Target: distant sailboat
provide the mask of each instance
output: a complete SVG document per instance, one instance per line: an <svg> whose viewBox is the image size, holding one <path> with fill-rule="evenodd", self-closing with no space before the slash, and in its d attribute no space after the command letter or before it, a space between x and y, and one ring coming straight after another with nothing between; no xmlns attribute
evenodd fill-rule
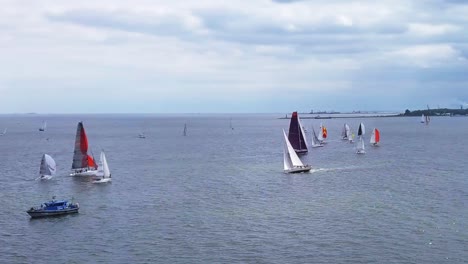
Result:
<svg viewBox="0 0 468 264"><path fill-rule="evenodd" d="M94 183L104 183L111 182L111 175L109 167L106 159L105 154L102 150L100 156L100 163L102 171L100 175L102 178L95 180Z"/></svg>
<svg viewBox="0 0 468 264"><path fill-rule="evenodd" d="M357 154L365 154L365 146L364 141L362 137L360 137L359 140L357 148Z"/></svg>
<svg viewBox="0 0 468 264"><path fill-rule="evenodd" d="M234 130L234 128L232 124L232 117L230 120L230 126L231 130Z"/></svg>
<svg viewBox="0 0 468 264"><path fill-rule="evenodd" d="M187 136L187 125L185 122L183 132L183 136Z"/></svg>
<svg viewBox="0 0 468 264"><path fill-rule="evenodd" d="M297 112L293 112L291 117L288 138L290 143L298 154L304 154L308 152L308 149L306 137L304 130L299 117L298 116Z"/></svg>
<svg viewBox="0 0 468 264"><path fill-rule="evenodd" d="M422 120L419 122L424 123L426 122L426 118L424 114L422 114L421 119Z"/></svg>
<svg viewBox="0 0 468 264"><path fill-rule="evenodd" d="M95 176L97 172L98 167L94 160L92 156L88 154L88 141L82 121L77 124L77 129L75 141L75 146L72 167L72 171L71 176Z"/></svg>
<svg viewBox="0 0 468 264"><path fill-rule="evenodd" d="M370 143L371 144L373 144L373 146L378 146L378 144L380 141L380 131L376 128L374 128L371 136Z"/></svg>
<svg viewBox="0 0 468 264"><path fill-rule="evenodd" d="M294 173L307 172L311 170L311 166L309 165L304 165L296 153L296 152L289 141L288 137L286 135L285 131L283 130L284 139L285 141L283 150L284 172L287 173Z"/></svg>
<svg viewBox="0 0 468 264"><path fill-rule="evenodd" d="M321 144L318 138L314 129L312 127L312 147L314 148L319 147L323 147L323 144Z"/></svg>
<svg viewBox="0 0 468 264"><path fill-rule="evenodd" d="M146 133L142 132L138 135L138 139L139 138L143 139L146 138L145 134Z"/></svg>
<svg viewBox="0 0 468 264"><path fill-rule="evenodd" d="M345 123L342 130L342 135L341 133L342 140L349 140L350 134L350 129L349 125Z"/></svg>
<svg viewBox="0 0 468 264"><path fill-rule="evenodd" d="M360 123L358 130L359 141L358 143L357 150L357 154L365 154L365 146L363 137L365 134L365 127L363 123Z"/></svg>
<svg viewBox="0 0 468 264"><path fill-rule="evenodd" d="M322 123L320 125L318 139L321 144L325 144L326 143L325 140L327 137L327 130L325 126L324 127Z"/></svg>
<svg viewBox="0 0 468 264"><path fill-rule="evenodd" d="M45 131L47 126L47 122L45 121L43 121L42 125L39 129L39 131L44 132Z"/></svg>
<svg viewBox="0 0 468 264"><path fill-rule="evenodd" d="M6 127L2 133L0 133L0 136L2 136L6 134L7 133L7 129Z"/></svg>
<svg viewBox="0 0 468 264"><path fill-rule="evenodd" d="M430 121L430 117L431 116L427 115L425 117L425 124L428 125Z"/></svg>
<svg viewBox="0 0 468 264"><path fill-rule="evenodd" d="M43 180L48 180L52 178L55 175L56 171L56 164L53 158L50 156L46 154L45 153L42 157L39 174L41 174L40 175L38 179Z"/></svg>

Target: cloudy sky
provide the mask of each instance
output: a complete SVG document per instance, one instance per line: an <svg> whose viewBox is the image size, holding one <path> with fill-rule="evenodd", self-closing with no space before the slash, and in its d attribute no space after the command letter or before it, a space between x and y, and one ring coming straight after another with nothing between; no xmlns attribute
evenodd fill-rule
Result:
<svg viewBox="0 0 468 264"><path fill-rule="evenodd" d="M461 0L363 0L359 1L339 0L233 0L176 0L166 1L148 0L52 1L0 0L0 113L30 112L49 113L124 113L275 112L322 110L398 110L424 108L428 104L432 106L457 107L468 102L468 5Z"/></svg>

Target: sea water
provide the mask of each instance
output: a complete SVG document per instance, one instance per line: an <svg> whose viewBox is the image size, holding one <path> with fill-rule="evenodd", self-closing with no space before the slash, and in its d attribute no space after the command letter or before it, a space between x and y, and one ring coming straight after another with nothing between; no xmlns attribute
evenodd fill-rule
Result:
<svg viewBox="0 0 468 264"><path fill-rule="evenodd" d="M284 114L264 115L0 115L0 130L8 126L8 133L0 138L0 262L5 263L460 263L468 260L468 118L434 117L428 126L419 123L419 117L311 120L302 120L308 131L322 123L329 129L326 147L312 149L302 159L313 167L312 173L303 174L283 174L283 128L287 131L290 120L280 119ZM112 175L112 184L93 184L89 178L70 177L76 127L83 120L92 154L98 159L100 151L104 149ZM72 199L80 204L80 214L45 219L30 219L26 210L54 197ZM366 125L366 155L356 155L356 145L340 140L341 130L346 121L355 133L361 121ZM36 181L43 153L51 155L57 163L57 175L50 181ZM368 142L373 127L381 130L381 147L372 147ZM47 131L38 132L43 120L47 120ZM140 132L145 132L146 139L137 138ZM187 126L187 136L182 136L185 122Z"/></svg>

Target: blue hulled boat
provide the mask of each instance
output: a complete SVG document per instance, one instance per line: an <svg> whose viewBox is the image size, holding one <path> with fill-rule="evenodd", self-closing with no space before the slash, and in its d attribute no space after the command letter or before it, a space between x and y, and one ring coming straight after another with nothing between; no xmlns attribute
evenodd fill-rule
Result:
<svg viewBox="0 0 468 264"><path fill-rule="evenodd" d="M54 196L51 201L43 203L38 207L34 207L30 208L27 212L32 218L46 217L50 216L54 216L67 214L78 213L79 207L78 203L69 202L66 200L55 200Z"/></svg>

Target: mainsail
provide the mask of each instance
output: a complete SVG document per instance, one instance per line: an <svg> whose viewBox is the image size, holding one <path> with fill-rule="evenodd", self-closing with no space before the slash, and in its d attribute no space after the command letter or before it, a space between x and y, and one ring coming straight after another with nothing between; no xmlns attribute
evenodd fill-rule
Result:
<svg viewBox="0 0 468 264"><path fill-rule="evenodd" d="M88 155L88 142L87 138L82 122L79 122L77 126L77 130L76 134L74 154L73 158L72 169L92 168L97 169L97 166L92 156Z"/></svg>
<svg viewBox="0 0 468 264"><path fill-rule="evenodd" d="M320 142L318 138L314 129L313 127L312 130L312 139L311 137L312 143L312 147L321 147L324 145L320 144Z"/></svg>
<svg viewBox="0 0 468 264"><path fill-rule="evenodd" d="M289 132L288 137L290 143L296 152L300 153L304 153L308 152L307 143L306 141L304 132L299 119L298 116L297 112L293 112L292 115L290 122Z"/></svg>
<svg viewBox="0 0 468 264"><path fill-rule="evenodd" d="M100 155L100 162L102 167L103 175L104 178L109 178L111 174L110 173L110 172L105 155L106 154L102 151Z"/></svg>
<svg viewBox="0 0 468 264"><path fill-rule="evenodd" d="M426 118L424 114L422 114L421 119L422 120L419 122L424 123L426 122Z"/></svg>
<svg viewBox="0 0 468 264"><path fill-rule="evenodd" d="M46 154L45 153L42 157L39 174L42 175L48 175L52 176L55 174L56 170L56 164L52 157Z"/></svg>

